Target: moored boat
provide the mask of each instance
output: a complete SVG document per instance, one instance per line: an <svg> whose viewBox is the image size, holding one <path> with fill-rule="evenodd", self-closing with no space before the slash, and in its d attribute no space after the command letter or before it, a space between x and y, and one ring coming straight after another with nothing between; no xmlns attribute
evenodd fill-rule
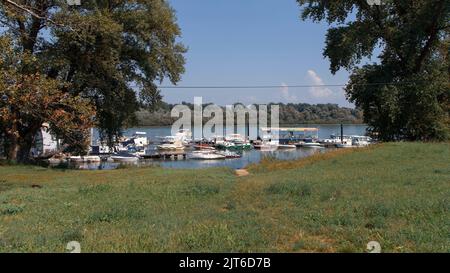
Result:
<svg viewBox="0 0 450 273"><path fill-rule="evenodd" d="M101 162L101 158L98 156L70 156L69 159L70 162L77 163L96 163Z"/></svg>
<svg viewBox="0 0 450 273"><path fill-rule="evenodd" d="M215 150L215 147L214 147L209 144L199 144L192 146L195 148L193 149L200 150Z"/></svg>
<svg viewBox="0 0 450 273"><path fill-rule="evenodd" d="M225 159L226 157L225 155L210 151L193 151L195 152L191 152L188 156L190 159L209 160L214 160Z"/></svg>
<svg viewBox="0 0 450 273"><path fill-rule="evenodd" d="M365 147L371 144L372 142L372 138L367 136L352 136L352 145L356 147Z"/></svg>
<svg viewBox="0 0 450 273"><path fill-rule="evenodd" d="M225 156L225 158L241 158L242 156L242 155L236 152L229 151L225 150L226 151L217 152L217 154L220 154Z"/></svg>
<svg viewBox="0 0 450 273"><path fill-rule="evenodd" d="M160 150L182 150L186 147L183 144L181 139L175 136L167 136L163 138L162 143L163 144L157 145L157 149Z"/></svg>
<svg viewBox="0 0 450 273"><path fill-rule="evenodd" d="M276 149L296 149L297 147L296 145L290 144L279 144L275 146L278 148Z"/></svg>
<svg viewBox="0 0 450 273"><path fill-rule="evenodd" d="M111 158L114 162L123 163L130 163L137 162L139 159L139 157L131 155L119 154L115 155L112 155Z"/></svg>

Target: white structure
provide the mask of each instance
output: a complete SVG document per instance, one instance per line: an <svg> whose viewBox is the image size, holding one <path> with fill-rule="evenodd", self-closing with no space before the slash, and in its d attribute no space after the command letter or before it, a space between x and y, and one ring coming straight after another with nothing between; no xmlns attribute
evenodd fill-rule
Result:
<svg viewBox="0 0 450 273"><path fill-rule="evenodd" d="M42 126L40 131L36 134L35 138L34 145L31 150L31 155L34 157L45 156L50 155L59 151L61 146L60 140L59 140L50 132L49 125L48 123L44 123Z"/></svg>
<svg viewBox="0 0 450 273"><path fill-rule="evenodd" d="M131 140L133 140L134 144L136 147L140 147L144 148L149 145L146 132L134 132L136 133L132 136Z"/></svg>

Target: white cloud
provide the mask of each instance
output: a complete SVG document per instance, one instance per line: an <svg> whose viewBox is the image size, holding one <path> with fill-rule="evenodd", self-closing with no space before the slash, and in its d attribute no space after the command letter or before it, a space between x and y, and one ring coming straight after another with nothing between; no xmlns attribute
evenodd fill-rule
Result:
<svg viewBox="0 0 450 273"><path fill-rule="evenodd" d="M281 86L280 92L283 99L288 102L293 102L297 101L297 96L291 94L288 86L286 83L281 83L282 88Z"/></svg>
<svg viewBox="0 0 450 273"><path fill-rule="evenodd" d="M314 70L308 70L307 73L308 78L312 85L315 85L312 87L310 87L309 92L312 97L317 98L329 98L333 96L333 91L325 86L321 87L321 85L325 85L323 81Z"/></svg>

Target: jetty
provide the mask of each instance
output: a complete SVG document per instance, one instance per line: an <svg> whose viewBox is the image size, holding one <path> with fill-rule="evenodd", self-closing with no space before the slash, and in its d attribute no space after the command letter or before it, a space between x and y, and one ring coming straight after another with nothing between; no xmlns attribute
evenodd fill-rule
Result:
<svg viewBox="0 0 450 273"><path fill-rule="evenodd" d="M182 150L174 150L172 151L163 151L150 154L141 155L140 157L144 159L154 159L173 160L183 160L187 159L187 155L186 151Z"/></svg>

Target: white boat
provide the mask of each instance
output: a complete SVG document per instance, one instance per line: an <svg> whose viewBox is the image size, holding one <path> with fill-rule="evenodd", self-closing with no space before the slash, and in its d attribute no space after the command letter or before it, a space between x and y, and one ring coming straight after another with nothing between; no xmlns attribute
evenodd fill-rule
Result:
<svg viewBox="0 0 450 273"><path fill-rule="evenodd" d="M148 139L146 133L147 132L135 132L131 139L134 143L135 146L139 148L140 147L144 147L148 146Z"/></svg>
<svg viewBox="0 0 450 273"><path fill-rule="evenodd" d="M91 145L89 150L89 154L100 155L109 154L113 153L113 148L111 148L107 145L99 142L98 144L92 145Z"/></svg>
<svg viewBox="0 0 450 273"><path fill-rule="evenodd" d="M225 143L226 142L225 137L221 136L214 136L213 135L212 140L211 142L215 145L220 145Z"/></svg>
<svg viewBox="0 0 450 273"><path fill-rule="evenodd" d="M352 145L356 147L365 147L371 144L372 142L372 138L367 136L352 136Z"/></svg>
<svg viewBox="0 0 450 273"><path fill-rule="evenodd" d="M192 132L188 129L180 129L175 135L176 138L180 140L183 144L184 145L189 145L192 141Z"/></svg>
<svg viewBox="0 0 450 273"><path fill-rule="evenodd" d="M302 142L299 146L301 147L308 148L318 148L323 147L323 145L317 142L305 142L303 144Z"/></svg>
<svg viewBox="0 0 450 273"><path fill-rule="evenodd" d="M130 155L123 155L117 154L119 155L115 155L111 156L111 158L114 162L125 163L130 163L137 162L139 159L139 157Z"/></svg>
<svg viewBox="0 0 450 273"><path fill-rule="evenodd" d="M263 141L257 142L254 146L255 149L258 149L262 151L273 151L279 149L285 150L292 149L296 149L297 147L296 145L290 144L280 144L279 141L275 140L268 140L270 141L265 140Z"/></svg>
<svg viewBox="0 0 450 273"><path fill-rule="evenodd" d="M160 150L182 150L186 147L184 145L174 144L175 143L172 143L168 144L162 144L157 146L157 149Z"/></svg>
<svg viewBox="0 0 450 273"><path fill-rule="evenodd" d="M275 147L277 147L277 149L296 149L297 147L296 145L286 144L279 144Z"/></svg>
<svg viewBox="0 0 450 273"><path fill-rule="evenodd" d="M226 136L225 140L229 142L231 142L237 144L242 144L246 142L245 137L239 134L230 134Z"/></svg>
<svg viewBox="0 0 450 273"><path fill-rule="evenodd" d="M257 149L260 149L258 150L265 152L270 151L274 151L278 149L278 146L277 145L264 144L260 145Z"/></svg>
<svg viewBox="0 0 450 273"><path fill-rule="evenodd" d="M160 145L157 145L157 149L160 150L182 150L186 147L183 144L182 138L179 137L181 136L167 136L163 138Z"/></svg>
<svg viewBox="0 0 450 273"><path fill-rule="evenodd" d="M347 136L345 135L341 137L342 136L331 135L329 139L326 139L321 142L324 145L328 146L333 145L337 147L342 148L351 147L352 145L352 138L351 136Z"/></svg>
<svg viewBox="0 0 450 273"><path fill-rule="evenodd" d="M69 159L70 162L77 163L96 163L101 162L101 158L98 156L70 156Z"/></svg>
<svg viewBox="0 0 450 273"><path fill-rule="evenodd" d="M196 151L192 152L187 156L191 159L210 160L226 159L225 158L227 157L225 155L214 152L209 151L205 150L206 151Z"/></svg>
<svg viewBox="0 0 450 273"><path fill-rule="evenodd" d="M168 140L167 136L166 139L165 143L158 145L157 144L157 149L160 150L183 150L185 147L182 143L181 141L171 140L173 141Z"/></svg>
<svg viewBox="0 0 450 273"><path fill-rule="evenodd" d="M336 143L336 147L339 148L351 148L353 147L352 140L344 140L344 141Z"/></svg>
<svg viewBox="0 0 450 273"><path fill-rule="evenodd" d="M242 156L241 154L234 152L226 150L223 151L220 151L215 153L225 156L225 158L241 158Z"/></svg>
<svg viewBox="0 0 450 273"><path fill-rule="evenodd" d="M51 165L56 165L63 164L67 162L67 159L64 157L58 157L54 156L52 157L47 159L47 162Z"/></svg>

